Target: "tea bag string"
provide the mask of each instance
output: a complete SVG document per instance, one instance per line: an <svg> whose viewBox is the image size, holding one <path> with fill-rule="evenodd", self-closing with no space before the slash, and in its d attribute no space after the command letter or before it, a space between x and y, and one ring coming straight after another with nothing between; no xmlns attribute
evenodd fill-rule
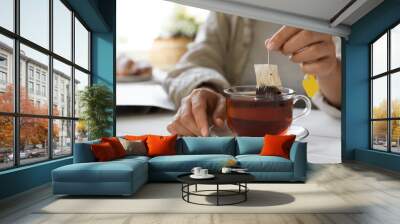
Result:
<svg viewBox="0 0 400 224"><path fill-rule="evenodd" d="M270 63L269 50L267 48L267 63L269 66Z"/></svg>

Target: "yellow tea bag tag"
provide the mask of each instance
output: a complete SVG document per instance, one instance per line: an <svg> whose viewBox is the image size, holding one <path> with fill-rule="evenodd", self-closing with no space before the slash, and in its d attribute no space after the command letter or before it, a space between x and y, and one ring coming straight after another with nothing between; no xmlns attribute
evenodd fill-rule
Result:
<svg viewBox="0 0 400 224"><path fill-rule="evenodd" d="M302 84L303 84L303 87L306 93L309 97L313 97L319 90L319 85L317 80L316 79L315 75L311 74L305 74Z"/></svg>
<svg viewBox="0 0 400 224"><path fill-rule="evenodd" d="M254 64L254 69L255 69L257 85L258 87L263 86L282 86L282 85L279 74L278 73L278 69L277 65L271 64Z"/></svg>

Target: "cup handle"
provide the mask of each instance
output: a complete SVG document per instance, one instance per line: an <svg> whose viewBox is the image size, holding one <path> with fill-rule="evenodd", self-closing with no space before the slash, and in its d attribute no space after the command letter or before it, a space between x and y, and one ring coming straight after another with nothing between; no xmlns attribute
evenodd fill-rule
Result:
<svg viewBox="0 0 400 224"><path fill-rule="evenodd" d="M309 98L303 95L296 95L294 98L293 104L294 104L299 100L303 100L305 102L306 106L300 113L293 116L293 121L294 121L302 117L306 116L311 112L312 104Z"/></svg>

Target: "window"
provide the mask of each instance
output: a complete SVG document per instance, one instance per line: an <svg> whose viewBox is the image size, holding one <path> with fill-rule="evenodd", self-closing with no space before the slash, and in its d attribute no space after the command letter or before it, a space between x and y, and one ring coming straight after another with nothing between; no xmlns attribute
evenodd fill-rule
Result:
<svg viewBox="0 0 400 224"><path fill-rule="evenodd" d="M41 77L42 77L41 81L42 79L42 82L46 82L47 77L46 79L47 75L44 73L43 72Z"/></svg>
<svg viewBox="0 0 400 224"><path fill-rule="evenodd" d="M81 112L80 104L80 100L79 98L81 93L89 84L89 74L76 70L75 73L75 117L79 117Z"/></svg>
<svg viewBox="0 0 400 224"><path fill-rule="evenodd" d="M20 0L20 34L25 38L47 49L49 48L49 13L45 13L49 11L49 0L34 0L36 1L28 0Z"/></svg>
<svg viewBox="0 0 400 224"><path fill-rule="evenodd" d="M38 69L36 69L36 76L35 76L37 81L40 81L40 70Z"/></svg>
<svg viewBox="0 0 400 224"><path fill-rule="evenodd" d="M5 72L1 71L0 72L0 84L5 85L7 82L7 74Z"/></svg>
<svg viewBox="0 0 400 224"><path fill-rule="evenodd" d="M34 79L34 71L32 70L34 70L32 66L29 66L28 75L29 75L29 79L32 80Z"/></svg>
<svg viewBox="0 0 400 224"><path fill-rule="evenodd" d="M29 81L28 84L28 92L29 94L33 94L34 92L34 85L32 81Z"/></svg>
<svg viewBox="0 0 400 224"><path fill-rule="evenodd" d="M61 113L62 116L65 116L72 117L72 109L70 105L72 105L72 98L68 99L66 103L64 97L65 95L69 96L72 95L72 91L69 89L65 89L64 84L68 83L72 84L72 70L71 66L65 64L57 60L53 60L54 67L53 72L53 90L55 95L55 99L53 103L53 108L56 108L53 110L53 114L60 114L60 107L65 107L68 109L64 112L66 113Z"/></svg>
<svg viewBox="0 0 400 224"><path fill-rule="evenodd" d="M39 96L41 92L40 91L40 84L36 84L36 95ZM32 95L32 97L33 97L33 96Z"/></svg>
<svg viewBox="0 0 400 224"><path fill-rule="evenodd" d="M41 92L42 96L46 97L46 86L43 86L42 84L42 91Z"/></svg>
<svg viewBox="0 0 400 224"><path fill-rule="evenodd" d="M0 68L7 68L7 56L3 54L0 54Z"/></svg>
<svg viewBox="0 0 400 224"><path fill-rule="evenodd" d="M371 70L370 81L371 89L370 93L371 97L371 149L395 153L400 153L400 88L399 90L400 82L400 24L390 29L382 35L370 45L371 61Z"/></svg>
<svg viewBox="0 0 400 224"><path fill-rule="evenodd" d="M0 26L11 31L15 30L14 29L14 19L13 21L14 15L14 0L1 0L0 3L0 8L2 9L0 15Z"/></svg>
<svg viewBox="0 0 400 224"><path fill-rule="evenodd" d="M59 0L53 0L53 18L54 28L53 32L54 40L53 38L54 44L54 52L59 55L71 61L72 35L72 25L71 21L72 17L72 12Z"/></svg>
<svg viewBox="0 0 400 224"><path fill-rule="evenodd" d="M86 29L78 19L75 19L75 60L77 64L86 69L90 68L89 67L89 33Z"/></svg>
<svg viewBox="0 0 400 224"><path fill-rule="evenodd" d="M53 157L59 157L67 155L70 155L72 152L72 124L71 120L64 120L56 119L58 120L53 120L53 142L54 148L53 153Z"/></svg>
<svg viewBox="0 0 400 224"><path fill-rule="evenodd" d="M14 46L13 39L5 36L0 33L0 112L8 113L12 113L14 110L14 82L13 84L14 77L14 73L12 63L12 59L14 56L13 52L14 50ZM2 19L2 15L0 15L0 22ZM1 0L0 7L1 7L3 3ZM0 10L3 11L3 9ZM1 149L1 143L0 146ZM1 159L0 162L1 165Z"/></svg>
<svg viewBox="0 0 400 224"><path fill-rule="evenodd" d="M0 91L2 90L4 93L7 83L7 71L8 65L7 67L8 62L7 57L5 54L0 53L0 89L1 87Z"/></svg>
<svg viewBox="0 0 400 224"><path fill-rule="evenodd" d="M90 85L90 32L85 25L66 2L61 0L18 0L19 4L14 4L14 0L0 0L0 51L0 170L8 169L34 163L72 155L74 143L77 135L81 139L85 139L87 131L85 125L79 125L79 114L74 106L79 99L78 93L86 86ZM1 89L3 83L7 86L5 90ZM14 21L20 22L14 25ZM19 91L17 95L14 91Z"/></svg>

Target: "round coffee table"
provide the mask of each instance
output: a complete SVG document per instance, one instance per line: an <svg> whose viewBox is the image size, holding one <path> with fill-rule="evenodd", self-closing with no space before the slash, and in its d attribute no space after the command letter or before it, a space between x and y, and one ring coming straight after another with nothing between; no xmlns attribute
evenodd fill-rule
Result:
<svg viewBox="0 0 400 224"><path fill-rule="evenodd" d="M191 173L187 174L178 175L177 180L182 183L181 192L182 190L182 199L189 203L201 205L215 205L219 206L228 205L232 205L244 202L247 200L247 193L249 190L247 186L247 183L254 181L255 177L253 175L246 173L233 173L225 174L219 173L213 174L215 177L211 179L194 179L190 177ZM216 204L206 204L194 202L190 200L191 196L216 197ZM234 197L240 196L240 199L234 202L226 203L221 202L221 197ZM198 190L197 185L215 185L217 189L213 190ZM237 190L230 190L220 189L220 185L234 185L238 186ZM190 186L195 186L195 190L193 191L190 190ZM211 192L216 194L206 194Z"/></svg>

